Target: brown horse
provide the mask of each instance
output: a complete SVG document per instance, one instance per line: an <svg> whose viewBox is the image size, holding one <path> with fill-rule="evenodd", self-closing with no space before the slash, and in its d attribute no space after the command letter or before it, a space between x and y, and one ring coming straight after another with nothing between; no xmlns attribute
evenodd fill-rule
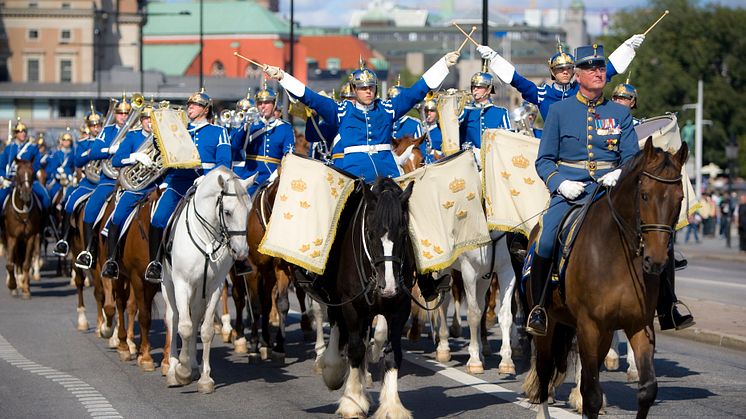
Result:
<svg viewBox="0 0 746 419"><path fill-rule="evenodd" d="M639 372L638 403L638 418L646 417L656 397L658 387L653 364L655 337L653 322L659 290L659 275L668 261L668 248L682 201L681 169L687 158L688 149L685 143L674 156L653 146L649 138L642 151L623 167L618 184L599 200L591 205L575 240L574 249L570 255L563 285L552 291L547 336L535 337L536 357L523 388L532 402L541 404L537 417L549 417L547 401L550 385L565 374L567 367L567 356L573 337L577 334L578 348L582 366L581 388L584 416L596 418L604 400L599 381L599 367L609 349L613 333L617 329L624 330L632 346ZM527 286L531 307L539 297L530 295L531 286Z"/></svg>
<svg viewBox="0 0 746 419"><path fill-rule="evenodd" d="M393 151L397 156L401 156L412 145L411 156L403 162L402 169L405 173L409 173L424 165L424 157L419 149L420 145L426 138L424 135L418 138L407 135L399 139L392 139L392 143L394 147Z"/></svg>
<svg viewBox="0 0 746 419"><path fill-rule="evenodd" d="M6 268L8 273L6 284L12 294L17 295L19 285L22 298L26 299L30 298L29 282L34 254L39 250L42 230L42 210L33 195L32 188L36 177L32 167L32 161L15 159L16 171L14 182L3 211L3 232L6 245Z"/></svg>

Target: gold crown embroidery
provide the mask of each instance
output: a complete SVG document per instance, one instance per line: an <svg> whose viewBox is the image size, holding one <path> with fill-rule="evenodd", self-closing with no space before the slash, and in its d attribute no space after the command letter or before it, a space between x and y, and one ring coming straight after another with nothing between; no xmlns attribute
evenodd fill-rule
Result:
<svg viewBox="0 0 746 419"><path fill-rule="evenodd" d="M316 258L320 256L322 254L318 251L320 250L315 250L309 255L313 258Z"/></svg>
<svg viewBox="0 0 746 419"><path fill-rule="evenodd" d="M443 252L442 248L438 246L436 246L432 249L438 254L442 254Z"/></svg>
<svg viewBox="0 0 746 419"><path fill-rule="evenodd" d="M513 188L512 187L510 191L512 196L516 196L520 195L521 192Z"/></svg>
<svg viewBox="0 0 746 419"><path fill-rule="evenodd" d="M307 209L311 206L310 205L307 201L302 201L301 200L300 205L303 209Z"/></svg>
<svg viewBox="0 0 746 419"><path fill-rule="evenodd" d="M299 247L300 252L304 252L304 253L310 249L310 245L306 244L304 244Z"/></svg>
<svg viewBox="0 0 746 419"><path fill-rule="evenodd" d="M449 209L454 206L455 202L450 200L445 202L441 205L446 209Z"/></svg>
<svg viewBox="0 0 746 419"><path fill-rule="evenodd" d="M293 214L289 212L287 212L283 214L284 218L288 220L292 219L293 218Z"/></svg>
<svg viewBox="0 0 746 419"><path fill-rule="evenodd" d="M284 194L280 196L280 200L282 201L286 201L288 199L287 195L284 195Z"/></svg>
<svg viewBox="0 0 746 419"><path fill-rule="evenodd" d="M322 238L318 238L312 243L316 246L320 246L323 242L323 240Z"/></svg>
<svg viewBox="0 0 746 419"><path fill-rule="evenodd" d="M525 183L529 185L533 185L535 182L535 180L530 177L527 177L523 179Z"/></svg>
<svg viewBox="0 0 746 419"><path fill-rule="evenodd" d="M295 191L299 192L303 192L307 188L307 184L302 180L300 179L296 179L291 182L291 188Z"/></svg>
<svg viewBox="0 0 746 419"><path fill-rule="evenodd" d="M452 193L456 193L464 189L465 189L465 187L466 183L464 179L456 178L449 185L449 189L450 189Z"/></svg>
<svg viewBox="0 0 746 419"><path fill-rule="evenodd" d="M432 259L433 255L429 252L425 251L421 253L423 254L423 256L428 259Z"/></svg>
<svg viewBox="0 0 746 419"><path fill-rule="evenodd" d="M506 179L509 179L511 175L510 173L506 171L502 171L501 174L502 177Z"/></svg>
<svg viewBox="0 0 746 419"><path fill-rule="evenodd" d="M516 167L523 169L527 168L529 164L529 160L526 158L521 154L522 155L517 155L512 158L512 164Z"/></svg>
<svg viewBox="0 0 746 419"><path fill-rule="evenodd" d="M333 183L333 175L331 173L327 173L327 178L326 176L327 182L329 182L330 184Z"/></svg>
<svg viewBox="0 0 746 419"><path fill-rule="evenodd" d="M332 197L336 198L338 195L337 189L335 188L331 188L331 193Z"/></svg>
<svg viewBox="0 0 746 419"><path fill-rule="evenodd" d="M468 214L469 213L465 210L461 210L455 215L460 219L464 219Z"/></svg>
<svg viewBox="0 0 746 419"><path fill-rule="evenodd" d="M428 239L423 239L422 241L421 239L421 244L426 247L428 247L432 244L431 243Z"/></svg>
<svg viewBox="0 0 746 419"><path fill-rule="evenodd" d="M470 201L474 199L476 195L475 194L474 192L469 192L466 197Z"/></svg>

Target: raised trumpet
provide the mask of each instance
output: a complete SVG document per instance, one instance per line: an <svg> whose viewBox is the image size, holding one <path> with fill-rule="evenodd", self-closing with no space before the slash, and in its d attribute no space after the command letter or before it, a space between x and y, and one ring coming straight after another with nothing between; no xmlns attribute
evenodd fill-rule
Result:
<svg viewBox="0 0 746 419"><path fill-rule="evenodd" d="M234 111L228 109L224 109L219 115L220 125L224 127L230 127L232 121L234 117Z"/></svg>

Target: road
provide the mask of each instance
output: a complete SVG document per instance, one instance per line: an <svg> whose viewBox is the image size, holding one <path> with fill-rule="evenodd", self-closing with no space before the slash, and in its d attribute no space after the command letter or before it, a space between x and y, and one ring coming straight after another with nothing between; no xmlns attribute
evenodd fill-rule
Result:
<svg viewBox="0 0 746 419"><path fill-rule="evenodd" d="M740 307L746 307L746 265L738 262L697 260L685 269L677 273L676 279L677 289L680 297L690 297L707 300Z"/></svg>
<svg viewBox="0 0 746 419"><path fill-rule="evenodd" d="M205 417L331 417L342 391L327 391L320 377L312 372L313 343L303 341L296 313L289 321L286 365L278 365L270 361L250 365L246 355L237 355L216 339L213 352L212 375L216 383L216 392L209 395L198 394L195 383L181 388L168 388L158 372L144 373L132 362L121 362L113 349L92 330L82 333L75 330L75 294L66 279L47 277L32 284L32 299L28 301L10 297L5 290L0 295L0 418L49 418L118 417L132 418ZM414 343L405 341L406 355L399 384L401 401L419 418L450 417L488 418L501 417L534 417L535 413L520 398L520 388L527 366L526 358L519 361L519 376L499 376L496 372L499 356L486 357L484 375L471 377L462 372L467 358L464 339L453 340L454 358L446 366L431 362L433 345L427 338ZM746 401L741 394L746 381L746 353L719 348L669 336L659 336L655 367L659 378L658 402L650 412L654 417L739 417L746 413ZM705 293L724 302L745 303L732 295L743 291L742 265L703 264L689 268L680 275L680 293ZM608 400L608 417L631 417L636 409L635 385L625 383L625 372L603 372L601 378ZM380 388L378 366L372 366L375 383L371 390L373 413ZM90 287L86 292L88 320L93 324L96 315ZM555 417L572 417L564 401L559 401L552 412ZM164 337L162 321L156 321L154 339L156 348L161 347ZM566 400L572 385L569 381L558 390L558 400ZM500 343L493 333L490 345L496 353ZM159 362L163 353L156 349L153 356Z"/></svg>

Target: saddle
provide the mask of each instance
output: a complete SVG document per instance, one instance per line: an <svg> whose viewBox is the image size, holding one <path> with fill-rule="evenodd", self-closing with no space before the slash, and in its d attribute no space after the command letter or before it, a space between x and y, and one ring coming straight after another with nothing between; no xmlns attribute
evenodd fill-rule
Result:
<svg viewBox="0 0 746 419"><path fill-rule="evenodd" d="M175 221L178 220L180 215L186 207L190 199L196 192L197 186L193 184L187 191L184 196L180 201L169 219L163 234L163 241L161 244L161 248L164 255L164 260L170 260L173 241L172 234L174 233Z"/></svg>

